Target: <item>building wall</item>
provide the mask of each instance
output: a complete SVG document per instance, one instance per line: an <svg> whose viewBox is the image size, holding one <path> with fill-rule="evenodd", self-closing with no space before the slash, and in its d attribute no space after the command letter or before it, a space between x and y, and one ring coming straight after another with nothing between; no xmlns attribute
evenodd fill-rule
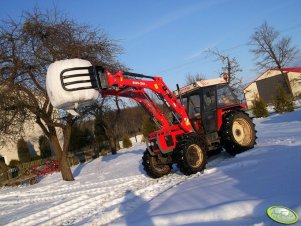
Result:
<svg viewBox="0 0 301 226"><path fill-rule="evenodd" d="M245 97L248 108L252 108L253 104L252 101L256 99L258 96L258 90L256 84L256 82L254 82L250 84L247 88L247 89L244 90Z"/></svg>
<svg viewBox="0 0 301 226"><path fill-rule="evenodd" d="M292 92L295 98L296 97L301 97L301 73L295 72L290 72L288 77L290 82Z"/></svg>
<svg viewBox="0 0 301 226"><path fill-rule="evenodd" d="M272 77L281 73L279 70L269 70L267 71L261 76L257 79L256 80L255 82L259 80L260 80Z"/></svg>
<svg viewBox="0 0 301 226"><path fill-rule="evenodd" d="M27 144L30 150L31 156L34 156L35 154L40 155L39 145L38 140L39 140L39 136L43 135L43 133L41 129L36 123L32 122L28 122L24 124L24 132L23 137ZM7 163L8 165L11 160L17 160L19 159L17 151L17 142L21 137L21 133L20 136L15 138L14 141L13 141L6 139L5 138L0 147L0 155L4 157L5 161L6 165Z"/></svg>
<svg viewBox="0 0 301 226"><path fill-rule="evenodd" d="M256 82L257 81L275 76L276 75L280 74L280 71L278 70L270 70L266 72L253 82L245 89L244 90L245 97L247 104L248 108L252 108L254 106L253 105L252 101L256 99L259 95L257 87ZM296 97L300 96L301 94L301 73L299 72L287 72L288 76L293 95Z"/></svg>

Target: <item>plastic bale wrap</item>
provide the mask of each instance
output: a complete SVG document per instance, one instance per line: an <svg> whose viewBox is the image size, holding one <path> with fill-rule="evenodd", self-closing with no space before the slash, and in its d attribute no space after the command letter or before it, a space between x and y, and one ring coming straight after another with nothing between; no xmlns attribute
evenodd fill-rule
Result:
<svg viewBox="0 0 301 226"><path fill-rule="evenodd" d="M98 98L99 94L98 90L92 89L87 89L72 91L67 91L63 89L60 78L60 75L63 70L72 68L87 67L92 66L90 62L85 60L79 59L69 59L53 62L49 67L47 71L46 84L47 91L50 101L55 108L66 110L76 109L76 108L88 105L93 102ZM69 71L64 73L64 77L65 76L76 74L88 74L88 69L81 69L83 70ZM72 88L87 87L91 86L91 82L84 82L86 83L73 84L68 86L68 88ZM68 78L64 79L64 82L73 82L83 80L87 80L87 76L78 77Z"/></svg>

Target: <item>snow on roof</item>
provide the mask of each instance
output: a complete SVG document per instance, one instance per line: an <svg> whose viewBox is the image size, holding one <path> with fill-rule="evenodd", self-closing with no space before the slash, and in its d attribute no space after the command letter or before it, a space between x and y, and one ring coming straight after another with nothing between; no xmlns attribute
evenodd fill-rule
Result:
<svg viewBox="0 0 301 226"><path fill-rule="evenodd" d="M297 72L301 73L301 67L296 67L292 68L282 68L283 72ZM273 68L269 69L264 72L260 75L254 80L247 85L244 89L245 90L254 82L259 79L259 78L265 74L269 71L275 70L279 70L279 68Z"/></svg>
<svg viewBox="0 0 301 226"><path fill-rule="evenodd" d="M193 84L188 85L181 88L180 89L181 96L182 95L192 91L202 87L205 87L215 85L228 83L227 82L224 78L216 78L214 79L202 80L194 82ZM174 93L177 97L179 95L178 90L174 91Z"/></svg>

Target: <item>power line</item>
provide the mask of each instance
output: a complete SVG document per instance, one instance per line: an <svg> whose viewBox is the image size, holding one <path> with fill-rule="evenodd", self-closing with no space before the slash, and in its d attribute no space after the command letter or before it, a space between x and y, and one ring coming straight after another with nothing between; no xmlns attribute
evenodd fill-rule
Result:
<svg viewBox="0 0 301 226"><path fill-rule="evenodd" d="M191 64L207 59L207 57L202 57L200 60L199 58L191 61L180 64L176 66L170 67L162 70L155 73L153 74L161 74L166 72L175 70L183 67L187 65Z"/></svg>
<svg viewBox="0 0 301 226"><path fill-rule="evenodd" d="M161 74L169 71L173 71L184 67L191 64L198 62L204 61L205 60L209 58L205 56L201 57L203 58L200 58L187 62L171 67L163 69L153 74ZM249 44L247 43L243 43L236 45L221 51L222 52L226 52L230 51L234 49L240 48ZM296 25L295 25L282 30L279 32L284 32L296 29L296 28L301 27L301 23Z"/></svg>
<svg viewBox="0 0 301 226"><path fill-rule="evenodd" d="M294 26L292 26L288 28L282 30L279 32L284 32L288 31L293 30L296 28L301 27L301 23L299 24L298 24Z"/></svg>

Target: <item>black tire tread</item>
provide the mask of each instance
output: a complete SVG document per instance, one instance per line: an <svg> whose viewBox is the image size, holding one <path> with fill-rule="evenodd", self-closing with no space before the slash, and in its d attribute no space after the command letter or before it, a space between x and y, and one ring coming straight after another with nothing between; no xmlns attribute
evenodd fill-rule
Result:
<svg viewBox="0 0 301 226"><path fill-rule="evenodd" d="M219 133L220 133L221 140L221 144L223 147L229 154L234 156L248 150L253 148L256 143L256 135L257 131L255 129L255 125L249 115L243 111L232 111L228 113L226 113L223 117L223 123ZM232 133L232 125L234 121L234 120L239 117L243 117L246 121L248 121L251 126L252 130L252 139L251 143L247 146L242 146L238 143L235 140Z"/></svg>
<svg viewBox="0 0 301 226"><path fill-rule="evenodd" d="M207 159L207 148L205 143L200 137L196 136L190 136L185 139L181 140L178 145L177 148L176 153L177 151L177 165L180 170L184 175L188 175L195 174L195 173L203 171L206 167ZM204 157L204 160L200 168L196 169L191 168L187 163L184 158L184 153L191 144L196 144L202 149Z"/></svg>
<svg viewBox="0 0 301 226"><path fill-rule="evenodd" d="M172 168L172 164L164 165L165 169L163 170L158 170L155 165L152 164L152 158L156 158L156 156L151 156L147 149L146 149L143 155L142 159L142 163L144 167L144 169L148 176L152 177L153 178L159 178L170 173Z"/></svg>

